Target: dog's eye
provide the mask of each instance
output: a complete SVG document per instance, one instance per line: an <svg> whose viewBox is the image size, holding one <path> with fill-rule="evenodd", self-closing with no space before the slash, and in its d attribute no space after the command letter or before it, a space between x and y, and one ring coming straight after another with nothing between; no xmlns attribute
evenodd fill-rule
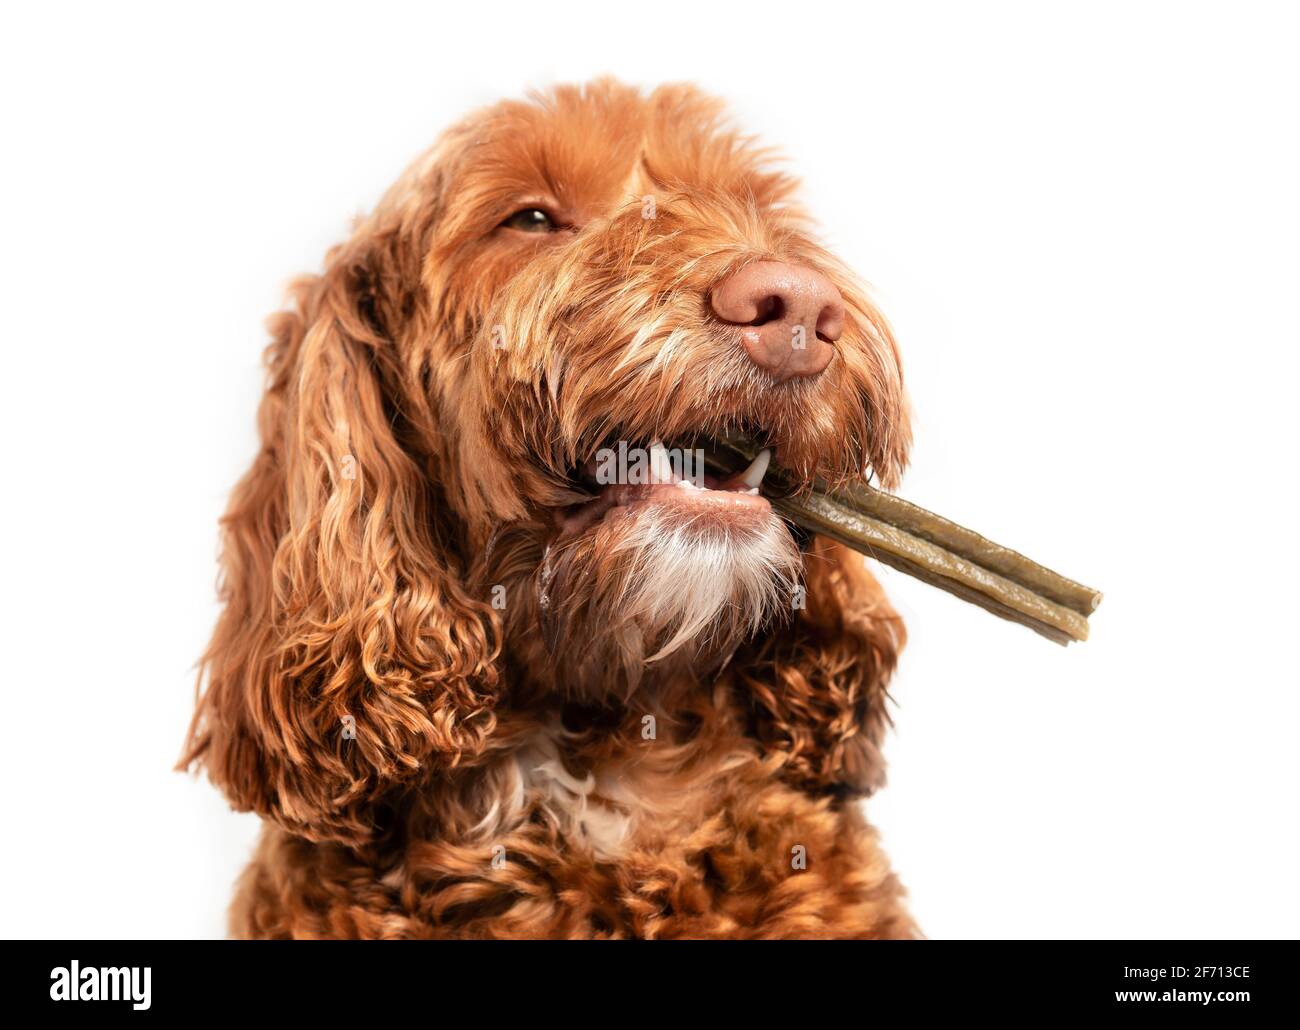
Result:
<svg viewBox="0 0 1300 1030"><path fill-rule="evenodd" d="M548 232L555 229L555 225L550 216L543 210L536 208L527 208L514 213L502 223L504 227L526 232Z"/></svg>

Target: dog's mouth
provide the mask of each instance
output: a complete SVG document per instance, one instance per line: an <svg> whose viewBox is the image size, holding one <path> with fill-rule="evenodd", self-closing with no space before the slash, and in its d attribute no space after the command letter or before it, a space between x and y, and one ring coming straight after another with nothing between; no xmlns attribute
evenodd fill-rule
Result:
<svg viewBox="0 0 1300 1030"><path fill-rule="evenodd" d="M731 522L769 518L773 508L759 491L771 461L771 448L760 449L747 468L726 472L713 458L722 448L710 437L693 437L666 443L658 438L643 442L610 439L592 457L571 471L570 479L588 499L557 510L556 519L563 535L579 534L613 513L627 513L643 506L657 505L691 518Z"/></svg>

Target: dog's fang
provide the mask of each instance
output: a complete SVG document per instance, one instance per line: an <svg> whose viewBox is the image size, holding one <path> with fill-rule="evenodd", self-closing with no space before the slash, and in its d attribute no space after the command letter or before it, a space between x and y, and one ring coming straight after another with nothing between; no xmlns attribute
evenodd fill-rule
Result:
<svg viewBox="0 0 1300 1030"><path fill-rule="evenodd" d="M658 484L673 484L677 478L673 472L671 458L660 440L656 439L650 445L651 482Z"/></svg>
<svg viewBox="0 0 1300 1030"><path fill-rule="evenodd" d="M746 487L755 492L762 482L768 468L771 457L771 450L765 448L756 455L746 469L739 477Z"/></svg>

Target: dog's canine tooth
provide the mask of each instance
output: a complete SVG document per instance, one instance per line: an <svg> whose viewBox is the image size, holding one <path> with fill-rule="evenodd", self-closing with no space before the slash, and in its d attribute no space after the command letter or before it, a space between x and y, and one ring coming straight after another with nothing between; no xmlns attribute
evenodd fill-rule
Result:
<svg viewBox="0 0 1300 1030"><path fill-rule="evenodd" d="M673 471L670 456L660 440L656 439L650 445L651 482L657 484L673 484L676 480Z"/></svg>
<svg viewBox="0 0 1300 1030"><path fill-rule="evenodd" d="M756 455L746 470L739 477L749 489L756 493L763 480L770 463L771 455L771 450L765 448Z"/></svg>

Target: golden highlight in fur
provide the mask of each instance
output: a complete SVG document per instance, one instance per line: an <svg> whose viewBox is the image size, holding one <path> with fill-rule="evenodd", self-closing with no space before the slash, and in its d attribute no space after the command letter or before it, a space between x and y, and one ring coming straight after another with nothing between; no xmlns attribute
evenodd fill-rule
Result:
<svg viewBox="0 0 1300 1030"><path fill-rule="evenodd" d="M231 907L236 937L739 937L915 937L899 885L855 801L882 784L887 685L905 636L900 621L858 557L787 525L743 482L593 488L581 472L604 446L706 441L737 432L759 437L796 484L874 477L892 486L905 466L910 436L898 357L890 331L857 280L817 243L773 157L728 127L716 102L683 85L645 93L603 80L496 106L451 129L402 178L272 320L258 454L223 517L222 614L203 662L202 688L181 765L203 767L237 809L258 812L265 831ZM740 325L717 318L708 299L721 282L761 260L812 269L842 298L844 322L824 371L782 380L747 358Z"/></svg>

